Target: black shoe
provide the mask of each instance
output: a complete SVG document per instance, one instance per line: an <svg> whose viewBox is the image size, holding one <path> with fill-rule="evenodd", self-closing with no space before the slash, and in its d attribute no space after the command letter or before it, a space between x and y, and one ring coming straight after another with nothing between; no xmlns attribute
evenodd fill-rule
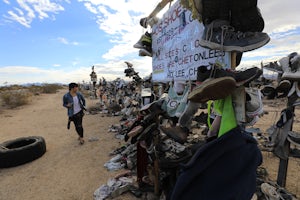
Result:
<svg viewBox="0 0 300 200"><path fill-rule="evenodd" d="M202 112L198 115L193 117L193 121L195 121L201 124L205 124L206 125L208 121L208 114L203 112Z"/></svg>
<svg viewBox="0 0 300 200"><path fill-rule="evenodd" d="M197 81L200 82L204 82L206 79L211 78L231 77L235 79L237 87L246 84L259 77L263 73L262 70L256 67L251 68L243 71L234 71L230 69L224 69L219 67L215 65L212 65L210 69L208 71L207 66L202 66L198 67L197 72Z"/></svg>
<svg viewBox="0 0 300 200"><path fill-rule="evenodd" d="M224 20L213 20L210 24L206 25L204 30L203 35L199 43L202 46L211 49L215 49L224 51L229 52L235 51L240 52L245 52L253 50L261 47L265 45L270 41L270 37L266 33L258 32L247 32L235 31L234 27L230 26L229 22Z"/></svg>
<svg viewBox="0 0 300 200"><path fill-rule="evenodd" d="M277 96L277 92L275 87L271 85L266 85L261 91L264 96L268 99L270 100L271 99L275 99Z"/></svg>

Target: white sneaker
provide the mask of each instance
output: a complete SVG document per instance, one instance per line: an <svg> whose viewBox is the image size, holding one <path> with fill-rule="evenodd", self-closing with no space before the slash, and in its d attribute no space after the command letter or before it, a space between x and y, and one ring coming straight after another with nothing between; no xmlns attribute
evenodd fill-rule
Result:
<svg viewBox="0 0 300 200"><path fill-rule="evenodd" d="M299 53L293 53L288 56L281 59L279 61L283 69L283 73L281 79L283 80L300 81L300 55L297 54Z"/></svg>
<svg viewBox="0 0 300 200"><path fill-rule="evenodd" d="M262 96L260 90L256 88L246 88L246 94L250 97L250 101L246 101L246 114L248 117L252 117L259 116L263 114L263 109Z"/></svg>
<svg viewBox="0 0 300 200"><path fill-rule="evenodd" d="M261 190L269 200L280 200L281 198L280 194L278 192L277 194L276 188L268 183L262 183L261 186Z"/></svg>

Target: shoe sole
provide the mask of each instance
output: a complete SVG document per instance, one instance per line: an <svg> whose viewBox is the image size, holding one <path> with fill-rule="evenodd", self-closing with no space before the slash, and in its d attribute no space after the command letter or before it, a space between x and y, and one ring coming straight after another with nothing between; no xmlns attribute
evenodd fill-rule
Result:
<svg viewBox="0 0 300 200"><path fill-rule="evenodd" d="M289 131L288 133L288 137L295 143L299 146L300 144L300 134L294 131Z"/></svg>
<svg viewBox="0 0 300 200"><path fill-rule="evenodd" d="M188 98L191 101L199 103L204 103L208 101L208 100L212 100L223 99L229 95L235 90L236 86L236 82L234 78L230 77L222 77L220 78L210 79L204 82L189 93Z"/></svg>
<svg viewBox="0 0 300 200"><path fill-rule="evenodd" d="M145 46L141 44L137 44L139 43L135 44L134 43L133 47L138 49L142 49L146 47Z"/></svg>
<svg viewBox="0 0 300 200"><path fill-rule="evenodd" d="M147 56L152 57L152 54L148 51L144 49L140 49L139 54L141 56Z"/></svg>
<svg viewBox="0 0 300 200"><path fill-rule="evenodd" d="M206 40L201 39L199 42L200 46L215 50L220 50L228 52L245 52L257 49L267 44L270 40L269 36L264 39L266 40L263 40L254 44L242 47L240 46L226 46Z"/></svg>

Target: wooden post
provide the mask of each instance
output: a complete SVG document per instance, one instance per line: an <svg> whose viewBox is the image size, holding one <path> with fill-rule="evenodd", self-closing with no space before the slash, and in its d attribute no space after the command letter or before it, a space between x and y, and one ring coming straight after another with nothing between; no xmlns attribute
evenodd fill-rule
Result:
<svg viewBox="0 0 300 200"><path fill-rule="evenodd" d="M233 69L233 71L236 67L236 52L231 52L231 69Z"/></svg>
<svg viewBox="0 0 300 200"><path fill-rule="evenodd" d="M155 8L150 14L147 18L150 19L160 12L168 3L174 1L172 0L162 0Z"/></svg>

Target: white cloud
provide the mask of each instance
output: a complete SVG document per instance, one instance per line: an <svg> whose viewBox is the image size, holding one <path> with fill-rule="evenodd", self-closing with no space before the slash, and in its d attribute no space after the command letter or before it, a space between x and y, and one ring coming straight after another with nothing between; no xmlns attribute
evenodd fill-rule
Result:
<svg viewBox="0 0 300 200"><path fill-rule="evenodd" d="M5 81L8 84L18 84L38 82L45 83L68 83L73 81L80 82L85 79L88 80L88 73L91 73L85 68L81 68L74 70L70 71L66 71L62 69L41 69L37 67L19 66L9 66L1 68L0 69L0 80L4 81L0 83L0 85L3 85Z"/></svg>
<svg viewBox="0 0 300 200"><path fill-rule="evenodd" d="M72 45L76 46L80 44L77 42L69 42L68 39L62 37L58 37L57 40L61 43L65 44L66 45Z"/></svg>
<svg viewBox="0 0 300 200"><path fill-rule="evenodd" d="M264 1L260 0L262 1L258 1L258 6L261 10L262 15L265 21L265 29L264 31L268 33L272 33L278 31L282 32L294 29L296 27L300 27L300 21L298 20L300 17L299 9L300 4L299 0L294 0L284 1L280 0Z"/></svg>
<svg viewBox="0 0 300 200"><path fill-rule="evenodd" d="M125 60L131 61L134 65L135 70L143 77L151 73L151 57L138 57L138 49L133 48L133 44L135 44L146 30L139 25L139 21L142 17L146 17L161 0L77 0L90 12L95 15L95 22L101 30L105 32L109 38L110 43L112 44L102 56L106 60L95 65L99 76L100 77L104 76L107 80L112 80L118 77L123 77L126 66L124 63ZM266 1L260 0L257 5L261 10L265 23L265 27L264 31L270 35L271 40L265 47L249 52L244 53L241 66L259 66L261 61L274 61L295 51L300 53L300 20L299 22L300 14L298 10L300 2L299 0L292 0L286 1L278 0ZM29 28L32 20L53 17L52 15L64 10L62 4L63 0L58 1L48 0L18 0L19 4L8 12L6 18L19 23ZM13 80L8 78L13 76L15 70L19 73L32 73L38 75L30 77L39 80L43 77L47 80L57 80L61 82L80 81L84 80L89 82L90 67L83 66L70 71L65 71L57 69L60 65L52 65L56 67L54 70L43 70L39 71L38 68L19 67L0 68L0 80L6 81ZM56 39L66 45L79 45L78 42L73 42L63 37ZM77 66L85 62L74 59L72 65ZM10 4L9 0L4 0L5 4ZM64 0L69 4L71 1ZM9 74L10 69L13 73Z"/></svg>
<svg viewBox="0 0 300 200"><path fill-rule="evenodd" d="M111 60L118 59L133 54L138 55L138 50L133 48L133 45L138 41L141 36L146 30L142 28L139 24L140 19L149 15L159 1L155 0L142 1L140 0L116 0L112 1L100 0L79 0L79 2L84 2L85 7L91 12L95 14L97 18L97 23L100 29L109 35L111 39L110 42L114 45L102 56L104 59Z"/></svg>
<svg viewBox="0 0 300 200"><path fill-rule="evenodd" d="M52 13L56 14L60 11L63 11L64 9L61 5L56 3L49 0L42 0L44 1L36 0L18 0L17 2L19 7L14 7L14 10L10 10L6 13L9 15L4 15L5 18L11 21L15 21L28 28L30 28L30 25L33 20L37 17L42 20L45 18L49 18L49 14L53 14ZM8 0L5 2L9 4ZM68 2L70 1L65 1Z"/></svg>
<svg viewBox="0 0 300 200"><path fill-rule="evenodd" d="M3 16L9 20L16 21L22 25L28 28L30 28L30 25L32 21L32 19L28 18L25 17L23 12L19 9L17 8L14 9L19 13L17 14L13 11L8 11L9 16Z"/></svg>

